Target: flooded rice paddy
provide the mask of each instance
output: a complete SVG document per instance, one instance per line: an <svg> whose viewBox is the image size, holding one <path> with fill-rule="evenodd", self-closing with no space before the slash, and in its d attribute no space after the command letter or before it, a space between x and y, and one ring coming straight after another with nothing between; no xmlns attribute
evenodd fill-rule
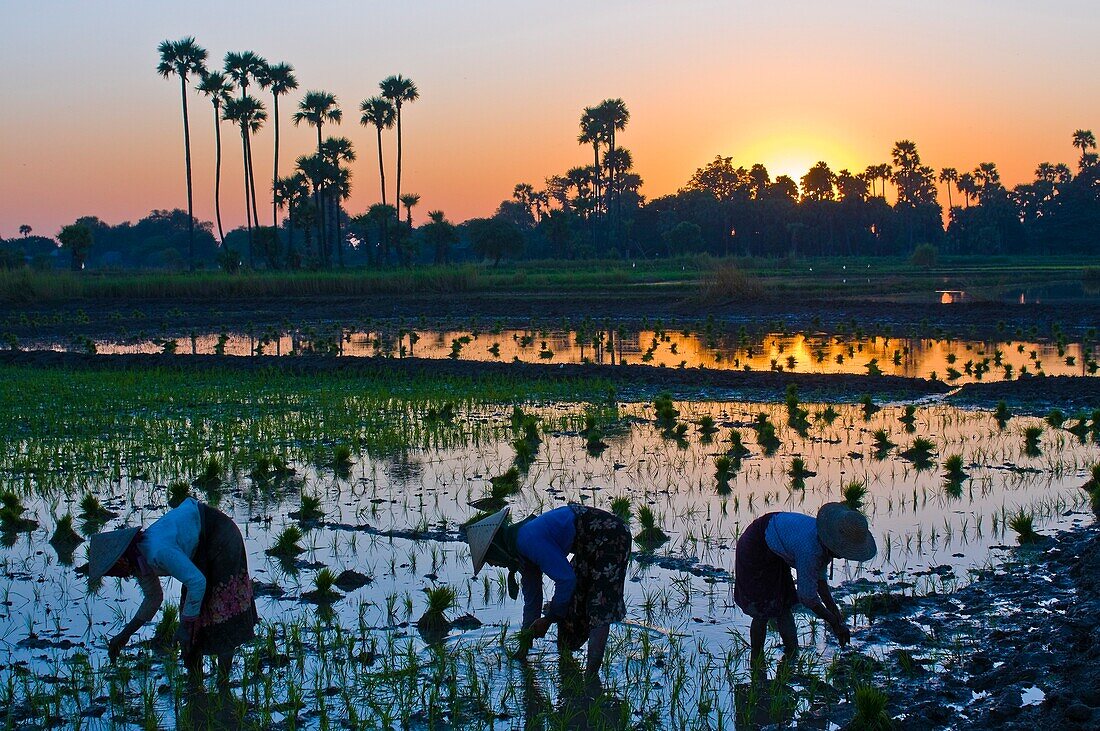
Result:
<svg viewBox="0 0 1100 731"><path fill-rule="evenodd" d="M1015 339L989 340L864 334L856 329L843 333L773 331L751 335L745 328L727 333L708 325L698 330L601 328L593 327L578 329L541 329L441 330L415 329L365 330L334 328L327 333L311 329L286 331L273 328L252 332L212 332L153 337L140 333L131 337L42 341L36 346L60 350L81 350L107 354L157 352L271 356L319 352L344 356L410 357L505 362L634 364L668 368L702 368L736 370L764 370L822 374L881 374L937 379L953 384L1008 380L1029 375L1097 375L1100 371L1096 338L1072 343L1059 333L1050 339L1039 339L1036 332L1018 334Z"/></svg>
<svg viewBox="0 0 1100 731"><path fill-rule="evenodd" d="M861 641L859 629L869 624L860 597L943 592L968 583L974 569L993 566L1016 539L1008 523L1023 512L1041 533L1086 519L1087 501L1079 487L1099 455L1097 425L967 410L932 402L916 406L675 402L661 414L649 403L542 399L517 406L460 397L405 398L329 388L297 393L213 384L209 393L164 389L131 403L123 382L115 405L98 414L63 399L51 406L28 392L25 410L3 418L0 485L26 512L5 519L0 586L0 685L9 724L20 727L151 728L198 722L211 710L187 694L152 625L135 638L118 667L107 664L105 642L137 610L137 586L110 578L93 588L80 573L87 544L63 536L68 515L78 535L123 524L148 524L164 511L170 495L186 489L234 517L245 536L263 624L235 668L232 712L242 725L260 728L735 728L745 700L748 622L733 603L733 546L754 517L776 510L814 511L856 481L867 487L863 505L881 549L865 566L836 561L832 580L854 625L853 646L878 657L892 648ZM550 640L538 644L528 667L507 658L522 607L509 598L504 574L489 568L475 581L458 526L478 513L469 503L496 494L520 517L573 501L628 511L635 535L650 518L669 540L636 544L627 585L628 620L612 630L603 693L595 700L574 684ZM836 700L837 654L816 617L797 615L804 646L790 703L804 709ZM431 589L453 588L449 633L418 631ZM912 651L935 665L950 639L927 640ZM326 596L324 571L341 576ZM94 517L96 503L118 515Z"/></svg>

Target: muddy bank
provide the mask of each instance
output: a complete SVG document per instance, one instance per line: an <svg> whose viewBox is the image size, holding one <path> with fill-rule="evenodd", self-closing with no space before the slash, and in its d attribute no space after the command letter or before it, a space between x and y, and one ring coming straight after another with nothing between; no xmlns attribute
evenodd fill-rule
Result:
<svg viewBox="0 0 1100 731"><path fill-rule="evenodd" d="M462 293L442 295L244 299L225 302L174 300L77 301L47 305L0 305L0 329L22 339L76 335L107 338L132 336L138 330L156 331L160 335L184 336L191 331L239 331L289 327L311 327L379 325L425 321L438 328L468 329L473 321L520 328L536 322L549 327L586 318L630 326L662 319L666 326L704 321L709 317L732 329L771 330L776 324L794 329L835 331L838 327L933 337L938 330L957 337L1004 338L1035 328L1040 336L1047 336L1056 322L1069 334L1100 326L1100 304L1088 302L1019 305L993 302L951 304L872 301L856 299L802 299L795 295L759 301L694 302L683 291L641 286L604 292Z"/></svg>
<svg viewBox="0 0 1100 731"><path fill-rule="evenodd" d="M970 586L952 594L898 601L894 611L878 616L859 638L860 642L884 643L893 648L878 671L879 683L890 696L889 712L903 729L1100 729L1100 528L1092 524L1062 533L1035 546L1019 548L1000 568L985 572Z"/></svg>
<svg viewBox="0 0 1100 731"><path fill-rule="evenodd" d="M1100 407L1100 377L1043 376L1039 377L1025 377L1010 381L967 384L949 399L958 405L989 405L1004 400L1023 410L1042 413L1054 405L1070 414L1077 410L1089 411Z"/></svg>

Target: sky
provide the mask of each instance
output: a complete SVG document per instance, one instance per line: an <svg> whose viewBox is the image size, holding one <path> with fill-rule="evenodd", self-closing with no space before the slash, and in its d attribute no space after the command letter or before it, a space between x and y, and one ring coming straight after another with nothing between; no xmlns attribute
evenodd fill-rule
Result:
<svg viewBox="0 0 1100 731"><path fill-rule="evenodd" d="M421 99L405 108L403 191L422 195L413 221L438 208L455 221L489 215L520 181L540 187L545 177L591 161L591 150L576 143L581 110L608 97L622 97L631 111L630 124L617 140L631 151L647 198L675 192L696 169L718 154L797 178L819 159L837 170L888 161L894 140L914 139L926 164L969 170L982 161L996 161L1007 185L1029 180L1038 161L1074 162L1070 138L1076 128L1100 129L1100 45L1096 41L1100 2L1075 0L1040 3L1029 0L859 0L742 2L734 0L555 0L438 0L297 2L100 0L0 0L0 237L15 237L22 223L47 236L83 215L96 215L110 223L137 220L155 208L186 207L180 84L155 73L159 41L193 35L218 66L226 51L252 50L271 61L293 64L302 88L281 100L281 174L316 144L313 129L292 126L290 116L303 90L320 89L335 93L344 112L344 124L331 129L356 144L349 212L359 213L380 199L374 130L359 125L359 101L378 93L377 81L398 72L416 81ZM189 99L197 218L213 220L214 122L211 104L193 92ZM223 124L223 219L228 229L245 221L240 134ZM259 197L270 187L272 137L270 120L253 143ZM395 146L392 134L385 139L388 184L392 195ZM261 224L272 215L261 202Z"/></svg>

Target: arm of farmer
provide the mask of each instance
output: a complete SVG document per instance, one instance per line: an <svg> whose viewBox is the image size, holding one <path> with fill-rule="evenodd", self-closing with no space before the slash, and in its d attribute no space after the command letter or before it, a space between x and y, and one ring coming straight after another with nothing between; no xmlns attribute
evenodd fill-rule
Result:
<svg viewBox="0 0 1100 731"><path fill-rule="evenodd" d="M840 615L827 605L822 597L828 597L828 603L835 607L825 580L825 570L817 562L816 558L808 555L805 560L799 562L796 567L797 577L797 590L799 602L824 621L830 629L838 638L842 645L846 644L849 638L849 634ZM822 585L826 586L823 594L821 590Z"/></svg>
<svg viewBox="0 0 1100 731"><path fill-rule="evenodd" d="M146 574L137 576L138 584L143 594L143 600L132 620L123 627L119 634L111 639L108 644L108 657L113 662L118 658L122 650L133 635L139 629L153 619L163 602L163 594L160 582L157 576L153 574Z"/></svg>
<svg viewBox="0 0 1100 731"><path fill-rule="evenodd" d="M550 602L546 605L544 615L531 626L535 637L544 636L550 625L565 617L576 586L576 577L574 571L567 558L556 546L546 546L544 550L538 551L536 555L531 557L546 576L555 583L555 592Z"/></svg>
<svg viewBox="0 0 1100 731"><path fill-rule="evenodd" d="M831 595L830 587L825 579L821 578L818 582L818 592L824 606L835 618L835 623L832 627L834 632L842 646L847 645L850 641L850 632L845 623L844 616Z"/></svg>
<svg viewBox="0 0 1100 731"><path fill-rule="evenodd" d="M529 567L521 572L521 588L524 602L523 615L518 648L513 656L520 660L525 660L535 637L532 628L535 623L541 617L543 596L543 573L536 567Z"/></svg>

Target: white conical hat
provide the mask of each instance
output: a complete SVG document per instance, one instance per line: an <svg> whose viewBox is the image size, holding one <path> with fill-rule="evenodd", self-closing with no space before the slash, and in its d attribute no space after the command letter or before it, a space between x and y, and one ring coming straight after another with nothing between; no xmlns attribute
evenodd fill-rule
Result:
<svg viewBox="0 0 1100 731"><path fill-rule="evenodd" d="M471 558L474 567L475 578L484 564L486 554L493 539L508 517L510 512L510 505L488 517L474 524L467 526L466 531L466 539L470 547Z"/></svg>

